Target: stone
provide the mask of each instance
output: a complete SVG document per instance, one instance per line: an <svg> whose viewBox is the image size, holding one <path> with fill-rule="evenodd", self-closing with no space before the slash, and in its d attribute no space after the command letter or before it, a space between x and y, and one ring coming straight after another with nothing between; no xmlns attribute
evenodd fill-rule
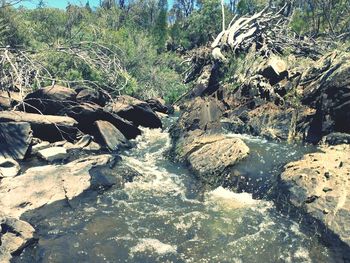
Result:
<svg viewBox="0 0 350 263"><path fill-rule="evenodd" d="M329 145L349 144L350 144L350 134L346 133L334 132L327 135L322 138L322 142Z"/></svg>
<svg viewBox="0 0 350 263"><path fill-rule="evenodd" d="M38 151L38 156L47 161L50 162L58 161L66 159L68 157L66 148L62 147L51 147L49 148L48 148Z"/></svg>
<svg viewBox="0 0 350 263"><path fill-rule="evenodd" d="M110 150L115 151L121 148L129 146L129 142L123 134L113 125L107 121L97 121L93 124L97 127L100 136L96 137L96 139L105 144Z"/></svg>
<svg viewBox="0 0 350 263"><path fill-rule="evenodd" d="M241 139L237 138L225 138L220 140L214 141L210 143L205 144L201 147L190 154L187 158L189 163L190 167L194 172L202 177L217 176L224 172L224 170L233 166L248 156L249 152L249 148Z"/></svg>
<svg viewBox="0 0 350 263"><path fill-rule="evenodd" d="M271 85L275 85L276 84L282 80L288 77L287 65L285 61L284 61L280 58L276 56L272 56L263 67L261 70L261 75L268 79Z"/></svg>
<svg viewBox="0 0 350 263"><path fill-rule="evenodd" d="M50 142L47 141L43 141L39 143L32 146L31 149L31 153L32 155L36 155L40 150L43 150L48 148L51 147L50 144L51 146Z"/></svg>
<svg viewBox="0 0 350 263"><path fill-rule="evenodd" d="M78 146L82 148L86 147L87 146L92 142L93 138L91 135L85 134L87 135L83 135L76 144Z"/></svg>
<svg viewBox="0 0 350 263"><path fill-rule="evenodd" d="M161 99L157 98L152 98L154 99L150 99L146 100L147 104L150 106L153 111L162 113L167 114L169 110L169 108L165 105L165 101Z"/></svg>
<svg viewBox="0 0 350 263"><path fill-rule="evenodd" d="M76 100L79 102L90 102L98 104L98 105L103 107L105 106L107 101L105 96L100 91L91 89L81 89L83 90L79 91L76 97Z"/></svg>
<svg viewBox="0 0 350 263"><path fill-rule="evenodd" d="M0 262L7 262L11 259L11 255L22 250L32 242L35 240L35 231L33 227L28 223L13 217L2 214L0 214L0 229L2 230L0 233Z"/></svg>
<svg viewBox="0 0 350 263"><path fill-rule="evenodd" d="M98 155L79 159L63 165L49 165L30 168L20 176L9 178L3 178L0 185L0 203L1 211L7 215L18 218L26 211L35 209L60 200L65 200L69 201L91 187L91 177L90 170L94 167L107 165L113 158L111 155Z"/></svg>
<svg viewBox="0 0 350 263"><path fill-rule="evenodd" d="M76 126L78 125L77 121L72 118L65 116L42 115L42 114L29 113L16 111L2 111L0 114L0 122L8 121L15 122L25 122L29 123L33 132L33 136L40 139L45 140L52 142L59 140L66 139L74 140L77 132Z"/></svg>
<svg viewBox="0 0 350 263"><path fill-rule="evenodd" d="M350 172L350 145L339 145L330 147L323 147L321 152L306 155L300 160L287 164L281 176L281 188L287 197L287 200L296 207L305 211L312 217L318 220L334 233L339 236L341 240L350 245L350 184L349 178ZM306 175L301 178L301 174ZM343 165L339 166L340 161Z"/></svg>
<svg viewBox="0 0 350 263"><path fill-rule="evenodd" d="M141 130L134 126L133 124L117 115L106 111L100 106L96 104L90 103L82 103L66 110L66 114L71 117L78 121L78 126L79 130L87 134L94 136L98 135L98 131L99 132L93 122L100 120L107 121L114 125L118 130L122 132L124 136L128 139L133 139L141 134Z"/></svg>
<svg viewBox="0 0 350 263"><path fill-rule="evenodd" d="M25 108L21 109L31 113L38 113L48 115L62 115L62 110L64 110L68 107L76 104L76 95L77 97L76 91L70 88L65 87L57 85L49 86L35 91L27 95L24 100L26 104Z"/></svg>
<svg viewBox="0 0 350 263"><path fill-rule="evenodd" d="M100 151L102 147L97 143L93 141L91 141L91 143L83 148L84 150L91 151Z"/></svg>
<svg viewBox="0 0 350 263"><path fill-rule="evenodd" d="M21 122L9 122L1 123L0 121L0 156L7 158L11 158L17 160L23 160L25 157L32 140L32 131L31 127L29 123Z"/></svg>
<svg viewBox="0 0 350 263"><path fill-rule="evenodd" d="M10 158L6 158L0 157L0 178L5 177L13 177L18 175L21 169L19 163L14 160Z"/></svg>
<svg viewBox="0 0 350 263"><path fill-rule="evenodd" d="M131 122L136 126L141 126L151 128L161 128L162 126L161 120L159 118L147 103L129 96L123 95L125 96L118 96L111 106L110 108L112 112L125 119Z"/></svg>

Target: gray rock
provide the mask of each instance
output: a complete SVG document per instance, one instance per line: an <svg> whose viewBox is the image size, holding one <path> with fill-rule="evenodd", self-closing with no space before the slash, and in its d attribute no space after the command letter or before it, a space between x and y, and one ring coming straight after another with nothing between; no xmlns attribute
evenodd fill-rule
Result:
<svg viewBox="0 0 350 263"><path fill-rule="evenodd" d="M90 171L93 167L106 165L114 158L110 155L97 155L79 159L64 165L49 165L30 168L20 176L11 178L3 178L0 185L0 203L1 211L7 215L18 218L26 211L35 209L60 200L65 200L69 201L91 187L91 176Z"/></svg>
<svg viewBox="0 0 350 263"><path fill-rule="evenodd" d="M10 158L6 158L0 157L0 178L3 177L13 177L18 175L20 171L20 165L14 160Z"/></svg>
<svg viewBox="0 0 350 263"><path fill-rule="evenodd" d="M36 239L34 235L35 231L33 227L28 223L13 217L4 215L0 215L0 225L2 230L0 234L0 262L9 262L12 254L20 251L30 244L30 243Z"/></svg>
<svg viewBox="0 0 350 263"><path fill-rule="evenodd" d="M305 211L314 218L318 219L346 243L350 246L350 200L349 196L350 190L350 145L339 145L335 146L322 148L324 152L305 155L301 160L287 164L284 171L281 176L282 186L287 188L287 198L293 205Z"/></svg>
<svg viewBox="0 0 350 263"><path fill-rule="evenodd" d="M40 151L46 149L50 147L50 142L46 141L43 141L37 144L32 146L31 153L33 155L37 154Z"/></svg>
<svg viewBox="0 0 350 263"><path fill-rule="evenodd" d="M38 153L39 157L40 157L45 160L51 162L67 159L67 152L66 148L62 147L51 147L39 151Z"/></svg>
<svg viewBox="0 0 350 263"><path fill-rule="evenodd" d="M29 123L21 122L8 122L4 123L0 123L0 156L7 158L11 158L17 160L22 160L24 159L29 147L32 140L32 131L31 127Z"/></svg>
<svg viewBox="0 0 350 263"><path fill-rule="evenodd" d="M110 123L106 121L96 121L95 124L99 132L101 141L102 142L111 150L117 150L123 147L127 147L129 146L129 142L126 138L115 126Z"/></svg>

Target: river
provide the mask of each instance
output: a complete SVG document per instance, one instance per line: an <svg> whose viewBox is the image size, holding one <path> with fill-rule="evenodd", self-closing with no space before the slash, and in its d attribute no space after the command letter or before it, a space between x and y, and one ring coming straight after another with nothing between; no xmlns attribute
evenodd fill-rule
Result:
<svg viewBox="0 0 350 263"><path fill-rule="evenodd" d="M165 154L171 146L171 142L168 131L144 129L143 135L135 139L136 147L122 153L121 167L130 167L140 174L122 187L116 186L106 191L96 192L91 191L72 201L71 205L59 208L51 207L44 207L35 211L36 217L30 221L38 231L39 242L25 249L19 256L15 257L14 262L143 262L211 262L263 263L290 262L338 262L332 250L320 242L317 235L305 232L296 221L280 213L269 199L254 196L248 193L236 193L221 186L211 188L203 185L182 166L169 160ZM269 187L271 179L281 168L283 164L299 157L308 150L303 146L283 145L248 136L241 136L251 148L252 155L237 167L242 173L256 174L257 179L264 188ZM240 136L232 134L228 136Z"/></svg>

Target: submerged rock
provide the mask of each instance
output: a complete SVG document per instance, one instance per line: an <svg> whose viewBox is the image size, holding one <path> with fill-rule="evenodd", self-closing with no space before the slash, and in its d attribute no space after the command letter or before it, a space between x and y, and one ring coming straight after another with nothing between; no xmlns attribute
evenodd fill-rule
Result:
<svg viewBox="0 0 350 263"><path fill-rule="evenodd" d="M349 196L350 190L350 145L339 145L331 147L323 148L324 152L309 154L305 155L301 160L287 164L284 171L281 176L281 180L282 186L287 188L287 199L295 206L306 211L310 215L320 221L332 231L339 236L341 240L350 245L350 200Z"/></svg>
<svg viewBox="0 0 350 263"><path fill-rule="evenodd" d="M27 152L29 147L32 140L32 131L31 127L29 123L21 122L7 122L5 123L0 123L0 156L7 158L12 158L17 160L21 160L25 158Z"/></svg>

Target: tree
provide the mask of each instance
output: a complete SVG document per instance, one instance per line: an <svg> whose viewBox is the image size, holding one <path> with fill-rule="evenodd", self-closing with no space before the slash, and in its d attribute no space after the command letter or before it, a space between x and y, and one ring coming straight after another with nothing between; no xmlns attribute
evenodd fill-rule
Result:
<svg viewBox="0 0 350 263"><path fill-rule="evenodd" d="M158 5L158 17L157 15L154 31L155 39L158 52L160 52L164 50L167 37L167 13L168 5L167 0L159 0Z"/></svg>

